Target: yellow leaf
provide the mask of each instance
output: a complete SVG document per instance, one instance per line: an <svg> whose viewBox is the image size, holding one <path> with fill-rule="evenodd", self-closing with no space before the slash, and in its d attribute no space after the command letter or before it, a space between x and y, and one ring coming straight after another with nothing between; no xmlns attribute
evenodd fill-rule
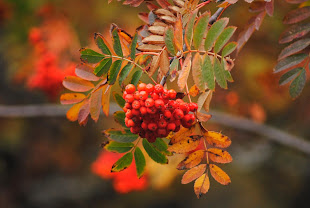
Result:
<svg viewBox="0 0 310 208"><path fill-rule="evenodd" d="M78 77L72 76L68 76L64 78L63 82L63 86L68 89L72 91L81 92L85 92L90 90L95 87L94 86L91 82Z"/></svg>
<svg viewBox="0 0 310 208"><path fill-rule="evenodd" d="M207 174L205 174L201 175L195 182L194 187L195 194L196 194L198 199L200 198L202 194L206 194L208 191L210 187L210 183L209 178Z"/></svg>
<svg viewBox="0 0 310 208"><path fill-rule="evenodd" d="M178 164L177 169L181 170L188 169L189 169L196 166L197 165L201 162L205 154L205 151L203 150L198 150L190 154L182 161Z"/></svg>
<svg viewBox="0 0 310 208"><path fill-rule="evenodd" d="M149 71L148 72L149 75L151 76L155 73L159 66L159 64L160 56L153 56L152 59Z"/></svg>
<svg viewBox="0 0 310 208"><path fill-rule="evenodd" d="M194 167L186 172L185 173L182 178L181 182L182 184L186 184L191 182L201 176L205 171L207 166L205 165L207 164L203 164L199 165L195 167Z"/></svg>
<svg viewBox="0 0 310 208"><path fill-rule="evenodd" d="M172 136L171 139L170 144L174 144L182 140L187 138L188 136L192 135L192 128L187 128L181 127L181 129Z"/></svg>
<svg viewBox="0 0 310 208"><path fill-rule="evenodd" d="M164 76L165 75L166 75L169 70L170 65L169 56L167 50L163 50L161 54L160 55L159 60L160 70Z"/></svg>
<svg viewBox="0 0 310 208"><path fill-rule="evenodd" d="M222 148L226 148L230 146L231 142L231 141L228 137L221 134L221 133L210 131L208 131L204 134L206 138L207 143L216 147Z"/></svg>
<svg viewBox="0 0 310 208"><path fill-rule="evenodd" d="M183 90L185 86L185 85L187 82L189 74L191 67L191 61L192 55L190 54L192 53L188 54L183 64L183 66L179 75L178 81L178 85L181 91L182 90Z"/></svg>
<svg viewBox="0 0 310 208"><path fill-rule="evenodd" d="M194 85L190 88L189 93L192 97L196 97L199 93L199 90L197 86L195 85Z"/></svg>
<svg viewBox="0 0 310 208"><path fill-rule="evenodd" d="M218 182L223 185L227 185L232 182L231 181L230 177L222 170L222 169L217 166L213 164L210 164L209 166L210 168L210 172L213 178Z"/></svg>
<svg viewBox="0 0 310 208"><path fill-rule="evenodd" d="M195 136L190 136L174 144L168 148L168 151L178 153L185 153L194 150L199 145L200 139L204 136L198 135L193 135Z"/></svg>
<svg viewBox="0 0 310 208"><path fill-rule="evenodd" d="M68 120L72 121L76 121L78 118L78 117L80 110L84 103L82 102L80 103L78 103L74 105L67 111L66 116Z"/></svg>
<svg viewBox="0 0 310 208"><path fill-rule="evenodd" d="M102 87L96 90L97 91L92 92L90 99L90 114L92 119L96 122L98 121L100 114L100 113L102 102L101 103L102 95L103 88Z"/></svg>
<svg viewBox="0 0 310 208"><path fill-rule="evenodd" d="M86 96L84 94L80 93L65 93L61 95L60 100L61 104L74 104L79 102L83 100Z"/></svg>
<svg viewBox="0 0 310 208"><path fill-rule="evenodd" d="M175 22L174 29L174 43L176 47L177 50L179 51L183 51L183 32L181 15L179 15L177 21Z"/></svg>
<svg viewBox="0 0 310 208"><path fill-rule="evenodd" d="M102 97L101 101L103 112L108 118L109 115L109 108L110 100L111 86L109 85L105 85L102 89Z"/></svg>
<svg viewBox="0 0 310 208"><path fill-rule="evenodd" d="M228 152L220 149L214 148L210 148L207 150L208 152L209 159L213 161L213 162L220 163L230 163L232 161L232 157L231 156Z"/></svg>

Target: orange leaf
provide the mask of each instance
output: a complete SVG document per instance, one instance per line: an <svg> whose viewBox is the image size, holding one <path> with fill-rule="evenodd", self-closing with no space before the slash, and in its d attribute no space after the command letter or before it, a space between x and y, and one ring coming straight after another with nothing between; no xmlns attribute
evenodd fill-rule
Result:
<svg viewBox="0 0 310 208"><path fill-rule="evenodd" d="M205 151L203 150L198 150L190 154L182 161L178 164L177 169L181 170L188 169L194 167L199 164L202 160L205 154L204 155Z"/></svg>
<svg viewBox="0 0 310 208"><path fill-rule="evenodd" d="M213 162L220 163L230 163L232 161L232 157L231 156L228 152L220 149L215 148L211 148L207 150L208 152L209 159L213 161Z"/></svg>
<svg viewBox="0 0 310 208"><path fill-rule="evenodd" d="M94 68L84 63L80 63L82 64L77 65L75 70L75 74L79 77L86 80L91 81L98 81L99 79L100 78L93 74Z"/></svg>
<svg viewBox="0 0 310 208"><path fill-rule="evenodd" d="M193 150L196 149L199 144L200 140L203 137L200 135L193 135L195 136L190 136L174 144L168 148L168 151L178 153L185 153Z"/></svg>
<svg viewBox="0 0 310 208"><path fill-rule="evenodd" d="M169 70L170 65L169 56L167 50L163 50L161 54L160 55L159 60L160 70L164 76L165 75L166 75Z"/></svg>
<svg viewBox="0 0 310 208"><path fill-rule="evenodd" d="M88 116L90 113L90 101L91 100L88 99L84 100L83 104L80 109L78 116L78 121L80 125L84 125L85 126L88 120Z"/></svg>
<svg viewBox="0 0 310 208"><path fill-rule="evenodd" d="M202 112L197 112L197 119L201 122L206 122L210 120L212 116L208 114L200 113Z"/></svg>
<svg viewBox="0 0 310 208"><path fill-rule="evenodd" d="M170 144L174 144L182 140L191 135L192 135L192 128L187 128L181 127L181 129L173 135L171 139Z"/></svg>
<svg viewBox="0 0 310 208"><path fill-rule="evenodd" d="M92 93L90 99L90 114L92 119L96 122L98 121L100 113L101 107L102 103L101 105L102 94L103 88L101 87Z"/></svg>
<svg viewBox="0 0 310 208"><path fill-rule="evenodd" d="M174 30L174 43L176 47L177 50L179 51L183 51L183 32L181 15L179 15L179 16L176 22L175 21Z"/></svg>
<svg viewBox="0 0 310 208"><path fill-rule="evenodd" d="M85 92L90 90L95 87L94 86L93 83L90 82L81 78L73 76L68 76L64 78L63 82L63 86L68 89L72 91L81 92Z"/></svg>
<svg viewBox="0 0 310 208"><path fill-rule="evenodd" d="M197 86L195 85L194 85L190 88L189 93L192 97L196 97L199 93L199 90Z"/></svg>
<svg viewBox="0 0 310 208"><path fill-rule="evenodd" d="M206 138L206 140L209 144L214 146L217 147L222 148L226 148L230 146L231 142L231 141L228 137L221 134L221 133L210 131L208 131L204 134Z"/></svg>
<svg viewBox="0 0 310 208"><path fill-rule="evenodd" d="M84 94L80 93L65 93L61 95L60 100L61 104L74 104L79 102L83 100L86 96Z"/></svg>
<svg viewBox="0 0 310 208"><path fill-rule="evenodd" d="M204 174L202 175L196 180L194 184L194 188L195 194L196 194L198 199L200 198L202 194L206 194L208 191L210 187L210 182L209 178L207 174Z"/></svg>
<svg viewBox="0 0 310 208"><path fill-rule="evenodd" d="M106 116L109 116L109 108L110 102L111 86L109 85L105 85L102 89L102 97L101 101L103 112Z"/></svg>
<svg viewBox="0 0 310 208"><path fill-rule="evenodd" d="M178 81L178 85L181 90L183 90L185 86L185 85L187 82L189 74L191 67L191 61L192 55L190 54L192 53L188 54L183 64L183 66L179 75Z"/></svg>
<svg viewBox="0 0 310 208"><path fill-rule="evenodd" d="M76 121L78 118L79 113L82 106L83 106L83 102L79 103L78 103L74 105L67 111L66 116L68 120L72 121Z"/></svg>
<svg viewBox="0 0 310 208"><path fill-rule="evenodd" d="M217 166L213 164L210 164L209 166L210 168L210 172L214 179L218 182L223 185L227 185L232 182L231 181L230 177L222 170L222 169Z"/></svg>
<svg viewBox="0 0 310 208"><path fill-rule="evenodd" d="M200 164L202 165L197 165L199 166L194 167L186 172L183 176L181 182L182 184L186 184L191 182L201 176L205 171L207 166L205 165L207 164Z"/></svg>

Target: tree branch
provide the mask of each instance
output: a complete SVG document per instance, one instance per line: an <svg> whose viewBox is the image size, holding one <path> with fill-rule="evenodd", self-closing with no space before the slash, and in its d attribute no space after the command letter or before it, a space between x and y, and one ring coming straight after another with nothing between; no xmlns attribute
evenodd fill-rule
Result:
<svg viewBox="0 0 310 208"><path fill-rule="evenodd" d="M261 135L273 141L300 151L310 155L310 143L304 139L298 137L270 126L256 123L248 119L239 117L224 113L216 111L211 111L212 118L209 122L214 122L222 125L240 130L249 132ZM0 118L22 118L45 117L61 117L65 118L66 111L69 109L69 106L53 105L45 104L47 105L37 105L15 106L0 106ZM119 107L115 104L111 102L110 108L111 116L113 112L119 110Z"/></svg>

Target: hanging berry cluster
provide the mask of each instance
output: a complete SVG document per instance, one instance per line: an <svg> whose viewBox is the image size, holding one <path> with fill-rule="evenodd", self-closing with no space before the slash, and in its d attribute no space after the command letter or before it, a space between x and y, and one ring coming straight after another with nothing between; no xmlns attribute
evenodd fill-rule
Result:
<svg viewBox="0 0 310 208"><path fill-rule="evenodd" d="M164 138L162 137L167 137L170 132L178 132L181 126L188 128L192 126L196 119L194 114L189 114L190 111L193 112L197 111L198 107L197 103L186 103L180 99L176 99L177 92L172 89L168 90L163 88L163 86L159 84L155 85L151 84L140 83L137 88L139 89L136 92L136 87L132 84L128 84L125 89L123 96L126 102L125 106L123 109L126 114L125 123L133 134L139 134L140 137L145 138L151 143L155 142L157 137Z"/></svg>

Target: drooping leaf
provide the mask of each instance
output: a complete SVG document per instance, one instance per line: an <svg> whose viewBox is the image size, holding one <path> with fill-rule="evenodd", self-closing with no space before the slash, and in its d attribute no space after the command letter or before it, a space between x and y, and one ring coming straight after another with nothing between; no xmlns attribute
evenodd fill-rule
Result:
<svg viewBox="0 0 310 208"><path fill-rule="evenodd" d="M299 73L303 68L301 67L297 67L299 68L295 68L289 71L282 75L279 81L279 85L284 85L288 83L294 79Z"/></svg>
<svg viewBox="0 0 310 208"><path fill-rule="evenodd" d="M304 36L309 33L310 29L310 23L300 23L302 24L293 25L288 28L280 35L279 42L281 44L290 42L294 40L295 39L300 38Z"/></svg>
<svg viewBox="0 0 310 208"><path fill-rule="evenodd" d="M207 112L209 112L210 104L212 99L213 93L213 91L209 90L207 93L207 97L203 105L204 110Z"/></svg>
<svg viewBox="0 0 310 208"><path fill-rule="evenodd" d="M192 168L185 173L182 178L181 183L183 184L187 184L198 178L203 174L204 174L205 171L207 166L205 165L207 164L201 164L197 166Z"/></svg>
<svg viewBox="0 0 310 208"><path fill-rule="evenodd" d="M78 118L79 113L82 106L83 106L84 102L79 102L81 103L78 103L74 105L67 111L66 116L68 120L72 121L76 121Z"/></svg>
<svg viewBox="0 0 310 208"><path fill-rule="evenodd" d="M100 114L100 113L102 102L101 103L102 95L103 88L100 88L91 93L90 102L90 114L92 119L96 122L98 121Z"/></svg>
<svg viewBox="0 0 310 208"><path fill-rule="evenodd" d="M61 104L74 104L79 102L86 98L86 96L84 94L80 93L65 93L61 95L60 100Z"/></svg>
<svg viewBox="0 0 310 208"><path fill-rule="evenodd" d="M168 147L168 151L181 154L182 153L190 152L191 151L195 149L199 145L200 139L203 137L199 135L193 135L195 136L190 136Z"/></svg>
<svg viewBox="0 0 310 208"><path fill-rule="evenodd" d="M111 86L107 84L103 87L102 94L102 100L101 98L102 105L102 109L104 114L108 117L109 115L110 98L111 90Z"/></svg>
<svg viewBox="0 0 310 208"><path fill-rule="evenodd" d="M174 144L182 140L184 140L191 135L192 135L192 128L188 128L180 127L182 128L171 137L170 144Z"/></svg>
<svg viewBox="0 0 310 208"><path fill-rule="evenodd" d="M225 57L231 54L237 47L238 43L236 42L231 42L227 44L222 51L222 57Z"/></svg>
<svg viewBox="0 0 310 208"><path fill-rule="evenodd" d="M108 141L104 146L104 148L108 151L118 153L124 153L130 151L134 145L133 143L121 143L113 141Z"/></svg>
<svg viewBox="0 0 310 208"><path fill-rule="evenodd" d="M161 54L160 53L159 62L160 70L164 75L168 73L167 72L169 71L170 64L169 57L167 50L163 50Z"/></svg>
<svg viewBox="0 0 310 208"><path fill-rule="evenodd" d="M103 36L103 35L99 33L95 33L94 35L94 39L96 43L99 48L103 53L104 54L108 55L112 55L111 51L111 47L110 46L106 40Z"/></svg>
<svg viewBox="0 0 310 208"><path fill-rule="evenodd" d="M119 172L127 168L131 165L133 159L133 155L130 151L129 153L127 153L122 157L115 163L114 163L112 167L111 172Z"/></svg>
<svg viewBox="0 0 310 208"><path fill-rule="evenodd" d="M75 74L79 77L86 80L91 81L98 81L99 79L98 77L94 75L93 70L94 69L90 66L86 64L83 63L78 65L77 66L75 69Z"/></svg>
<svg viewBox="0 0 310 208"><path fill-rule="evenodd" d="M199 97L197 102L198 106L198 110L197 110L198 112L201 111L202 108L204 107L204 108L208 113L208 108L205 108L208 107L212 98L212 94L213 94L211 90L206 91L208 92L203 92ZM206 107L203 106L207 105ZM207 103L207 104L204 103L208 102Z"/></svg>
<svg viewBox="0 0 310 208"><path fill-rule="evenodd" d="M220 35L223 31L224 29L227 25L229 21L229 18L222 18L218 20L212 25L207 34L205 42L205 50L207 51L211 50L215 42Z"/></svg>
<svg viewBox="0 0 310 208"><path fill-rule="evenodd" d="M189 20L185 29L185 42L188 49L191 49L191 47L193 36L193 31L194 25L198 10L194 10L196 11L192 12L189 18Z"/></svg>
<svg viewBox="0 0 310 208"><path fill-rule="evenodd" d="M222 169L217 166L213 164L211 164L209 165L210 169L210 172L213 178L218 182L223 185L227 185L232 182L231 181L229 177Z"/></svg>
<svg viewBox="0 0 310 208"><path fill-rule="evenodd" d="M227 43L234 33L237 27L231 26L224 29L224 30L220 35L216 41L215 44L214 48L214 52L217 53L223 48L226 43Z"/></svg>
<svg viewBox="0 0 310 208"><path fill-rule="evenodd" d="M177 51L183 51L183 27L181 15L179 15L176 22L175 21L174 28L174 43Z"/></svg>
<svg viewBox="0 0 310 208"><path fill-rule="evenodd" d="M135 85L136 87L142 75L143 71L139 69L140 70L138 70L134 73L132 77L131 84Z"/></svg>
<svg viewBox="0 0 310 208"><path fill-rule="evenodd" d="M192 59L191 61L192 56L191 53L187 55L184 62L181 70L179 75L178 82L179 83L177 83L181 91L182 90L183 90L187 82L187 81L191 67Z"/></svg>
<svg viewBox="0 0 310 208"><path fill-rule="evenodd" d="M80 57L83 62L88 63L97 63L101 61L101 60L105 58L105 56L104 55L94 51L90 49L82 48L81 47L80 52L81 56Z"/></svg>
<svg viewBox="0 0 310 208"><path fill-rule="evenodd" d="M215 58L214 63L214 72L216 80L216 81L219 85L221 87L225 89L227 89L227 84L224 73L225 70L223 66L219 61L217 58Z"/></svg>
<svg viewBox="0 0 310 208"><path fill-rule="evenodd" d="M115 52L118 56L123 57L123 53L121 44L118 32L117 27L116 28L113 24L111 30L113 44L113 48Z"/></svg>
<svg viewBox="0 0 310 208"><path fill-rule="evenodd" d="M149 71L148 72L149 75L151 76L155 73L159 66L160 56L153 56L152 59Z"/></svg>
<svg viewBox="0 0 310 208"><path fill-rule="evenodd" d="M121 111L116 111L113 115L115 121L120 124L124 127L127 128L125 124L125 112Z"/></svg>
<svg viewBox="0 0 310 208"><path fill-rule="evenodd" d="M228 137L223 135L220 133L211 131L207 131L204 135L206 138L207 143L213 146L221 148L226 148L230 146L231 145L231 141Z"/></svg>
<svg viewBox="0 0 310 208"><path fill-rule="evenodd" d="M137 174L138 178L142 177L143 174L145 170L146 163L145 158L140 148L138 147L136 147L134 154L135 161Z"/></svg>
<svg viewBox="0 0 310 208"><path fill-rule="evenodd" d="M301 93L306 83L306 73L305 69L302 69L300 73L292 82L289 88L290 96L293 98L297 98Z"/></svg>
<svg viewBox="0 0 310 208"><path fill-rule="evenodd" d="M188 169L192 168L199 164L202 160L204 158L205 152L204 150L198 150L190 154L182 161L178 164L177 169L181 170Z"/></svg>
<svg viewBox="0 0 310 208"><path fill-rule="evenodd" d="M208 12L206 12L200 16L197 20L194 26L193 39L193 45L195 49L199 49L200 46L202 42L204 35L207 31L210 15L210 13Z"/></svg>
<svg viewBox="0 0 310 208"><path fill-rule="evenodd" d="M300 22L310 17L310 6L304 6L306 7L299 8L289 12L290 13L286 14L283 20L283 23L286 24L291 24Z"/></svg>
<svg viewBox="0 0 310 208"><path fill-rule="evenodd" d="M192 74L195 85L197 86L200 91L204 91L206 88L206 87L203 76L202 67L202 61L201 57L199 53L196 53L193 59L192 64Z"/></svg>
<svg viewBox="0 0 310 208"><path fill-rule="evenodd" d="M122 61L120 60L116 60L111 66L108 73L108 82L111 86L112 85L114 84L116 80L122 65Z"/></svg>
<svg viewBox="0 0 310 208"><path fill-rule="evenodd" d="M151 159L158 163L163 164L167 164L168 162L168 160L166 156L158 150L144 138L142 142L144 148L147 153Z"/></svg>
<svg viewBox="0 0 310 208"><path fill-rule="evenodd" d="M88 120L88 117L90 113L90 99L86 99L81 103L83 103L79 111L77 120L80 125L84 125L85 126Z"/></svg>
<svg viewBox="0 0 310 208"><path fill-rule="evenodd" d="M215 88L215 82L214 71L213 67L212 62L208 54L206 54L203 56L202 71L202 77L204 81L207 85L209 89L214 90Z"/></svg>
<svg viewBox="0 0 310 208"><path fill-rule="evenodd" d="M297 41L291 44L282 50L278 58L278 60L285 58L296 53L301 51L310 45L310 38L306 38Z"/></svg>
<svg viewBox="0 0 310 208"><path fill-rule="evenodd" d="M177 49L175 48L174 41L174 30L172 26L169 26L166 30L165 32L164 39L166 47L168 51L171 55L175 56L177 52Z"/></svg>
<svg viewBox="0 0 310 208"><path fill-rule="evenodd" d="M112 60L111 58L107 58L105 59L104 59L95 66L94 73L95 75L100 77L101 76L108 73L109 70L111 65L112 65Z"/></svg>
<svg viewBox="0 0 310 208"><path fill-rule="evenodd" d="M302 54L298 54L287 57L278 62L279 63L275 66L274 71L276 73L282 71L299 64L305 60L308 56L307 54L301 53Z"/></svg>
<svg viewBox="0 0 310 208"><path fill-rule="evenodd" d="M113 93L113 97L117 104L122 108L124 107L125 103L125 101L121 95L114 91Z"/></svg>
<svg viewBox="0 0 310 208"><path fill-rule="evenodd" d="M130 46L130 56L132 60L135 60L136 50L137 42L138 38L138 34L136 33L133 38Z"/></svg>
<svg viewBox="0 0 310 208"><path fill-rule="evenodd" d="M127 77L131 70L132 70L133 66L132 64L128 64L124 66L119 75L119 85L122 86L123 82Z"/></svg>
<svg viewBox="0 0 310 208"><path fill-rule="evenodd" d="M115 142L125 143L134 142L138 137L138 135L130 133L125 131L125 132L118 130L113 129L109 129L104 131L103 130L104 135L112 140L117 141Z"/></svg>
<svg viewBox="0 0 310 208"><path fill-rule="evenodd" d="M90 90L94 88L94 84L89 81L82 79L78 77L72 76L66 76L63 81L63 86L68 89L72 91L79 92L85 92Z"/></svg>
<svg viewBox="0 0 310 208"><path fill-rule="evenodd" d="M210 148L206 151L208 151L208 155L210 160L217 163L230 163L232 160L232 158L230 154L226 151L220 149L214 148Z"/></svg>
<svg viewBox="0 0 310 208"><path fill-rule="evenodd" d="M189 92L190 96L195 97L199 94L199 90L197 86L195 85L193 85L189 90Z"/></svg>
<svg viewBox="0 0 310 208"><path fill-rule="evenodd" d="M173 154L167 150L168 148L168 146L166 142L161 138L157 138L154 143L152 143L156 149L157 149L166 155L170 156L171 155Z"/></svg>
<svg viewBox="0 0 310 208"><path fill-rule="evenodd" d="M209 178L207 174L204 174L202 175L195 181L194 188L195 193L198 199L203 195L201 194L206 194L208 191L210 187L210 183Z"/></svg>
<svg viewBox="0 0 310 208"><path fill-rule="evenodd" d="M205 122L209 121L212 117L210 114L206 114L199 112L197 112L197 119L201 122Z"/></svg>

